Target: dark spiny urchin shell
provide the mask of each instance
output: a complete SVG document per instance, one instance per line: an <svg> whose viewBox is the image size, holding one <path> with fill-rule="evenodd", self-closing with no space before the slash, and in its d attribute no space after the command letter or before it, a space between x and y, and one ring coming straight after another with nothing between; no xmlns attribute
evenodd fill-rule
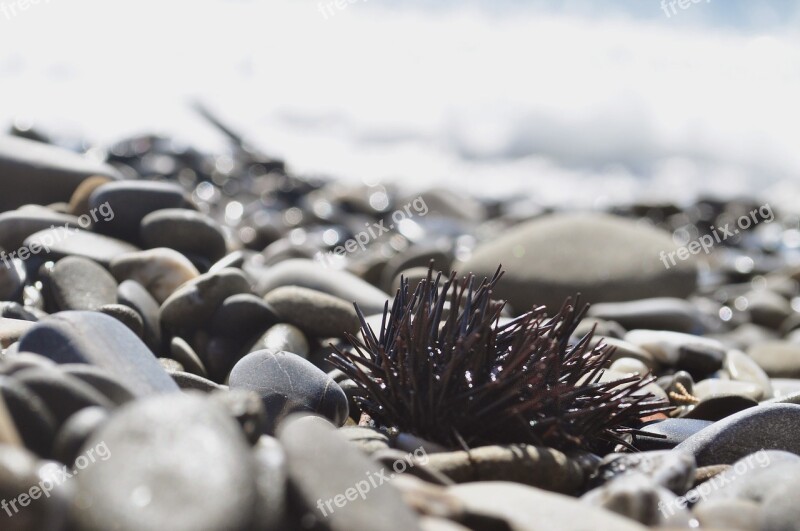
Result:
<svg viewBox="0 0 800 531"><path fill-rule="evenodd" d="M611 442L626 443L622 434L638 432L639 418L671 408L642 389L654 379L632 376L615 382L598 382L613 350L602 344L589 348L592 332L573 344L568 340L589 307L578 308L569 298L555 316L547 317L542 306L500 325L500 316L504 303L491 299L492 289L502 275L499 267L491 281L484 279L478 287L472 275L457 283L455 273L441 286L441 274L432 280L432 272L411 292L407 279L403 279L390 311L386 302L381 328L377 337L356 304L361 323L361 339L349 335L354 351L337 350L330 360L360 386L359 404L379 426L399 429L453 448L498 443L528 443L566 449L606 450ZM444 307L449 295L450 309Z"/></svg>

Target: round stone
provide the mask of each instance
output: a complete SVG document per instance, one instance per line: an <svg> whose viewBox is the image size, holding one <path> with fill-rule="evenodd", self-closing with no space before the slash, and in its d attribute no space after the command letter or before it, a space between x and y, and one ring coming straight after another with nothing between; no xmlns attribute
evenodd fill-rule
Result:
<svg viewBox="0 0 800 531"><path fill-rule="evenodd" d="M229 297L233 295L250 292L249 282L241 270L229 268L213 273L206 273L184 284L179 288L161 305L159 318L162 326L169 330L198 329L206 326L219 306Z"/></svg>
<svg viewBox="0 0 800 531"><path fill-rule="evenodd" d="M248 354L236 363L231 372L229 379L230 389L244 389L256 392L263 401L267 414L264 433L272 434L279 423L288 415L295 412L305 412L316 413L325 417L338 426L343 425L348 415L348 404L346 396L339 386L326 374L306 360L292 353L263 350Z"/></svg>
<svg viewBox="0 0 800 531"><path fill-rule="evenodd" d="M508 301L515 312L522 313L542 303L552 311L558 310L566 299L580 292L584 302L616 302L659 297L686 297L695 290L697 271L693 260L670 262L669 253L674 253L675 246L669 234L626 219L600 214L556 214L523 223L480 245L470 258L452 266L458 272L473 272L479 279L492 277L501 263L506 273L495 289L495 296Z"/></svg>
<svg viewBox="0 0 800 531"><path fill-rule="evenodd" d="M155 248L164 247L174 249L186 255L201 256L213 262L223 258L227 252L225 239L222 229L218 223L208 216L193 210L179 209L162 209L149 214L142 219L140 233L143 246L147 248Z"/></svg>
<svg viewBox="0 0 800 531"><path fill-rule="evenodd" d="M96 310L105 305L116 303L117 282L107 270L92 260L77 256L69 256L58 261L51 271L49 284L54 299L60 310Z"/></svg>
<svg viewBox="0 0 800 531"><path fill-rule="evenodd" d="M360 325L359 319L354 307L346 301L319 291L295 286L284 286L276 289L266 294L264 300L274 310L281 321L296 326L309 335L315 337L344 337L346 333L356 334Z"/></svg>
<svg viewBox="0 0 800 531"><path fill-rule="evenodd" d="M140 400L122 408L86 442L85 448L104 443L113 457L84 469L76 477L76 500L74 516L79 529L114 529L118 531L139 531L145 529L168 529L172 531L208 531L217 530L246 531L252 523L256 499L255 464L246 441L238 425L221 406L206 398L193 394L171 394Z"/></svg>

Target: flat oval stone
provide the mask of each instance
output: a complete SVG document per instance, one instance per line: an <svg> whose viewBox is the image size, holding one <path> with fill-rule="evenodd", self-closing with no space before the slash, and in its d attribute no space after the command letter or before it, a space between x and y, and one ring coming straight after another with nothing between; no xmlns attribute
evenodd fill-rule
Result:
<svg viewBox="0 0 800 531"><path fill-rule="evenodd" d="M77 217L56 212L48 208L36 206L30 206L0 214L0 247L10 250L16 250L23 245L25 239L30 235L53 226L68 226L72 228L80 228L79 221Z"/></svg>
<svg viewBox="0 0 800 531"><path fill-rule="evenodd" d="M218 223L210 217L197 211L182 209L162 209L150 213L142 219L140 231L142 244L147 248L155 248L164 247L174 249L186 255L192 255L201 256L213 262L223 258L227 251L226 242L222 229Z"/></svg>
<svg viewBox="0 0 800 531"><path fill-rule="evenodd" d="M686 353L682 354L681 349L688 349L695 346L699 351L705 350L718 352L721 358L726 350L720 341L704 337L676 332L648 330L631 330L625 336L625 340L651 353L657 361L667 366L674 366L681 361L685 362Z"/></svg>
<svg viewBox="0 0 800 531"><path fill-rule="evenodd" d="M206 273L184 284L171 295L161 306L159 318L162 325L169 330L196 329L206 326L219 306L229 297L233 295L250 292L250 286L248 280L240 270L229 268L213 273Z"/></svg>
<svg viewBox="0 0 800 531"><path fill-rule="evenodd" d="M780 328L782 323L792 314L792 308L788 301L782 296L772 291L765 289L752 291L744 295L748 302L748 309L752 323L776 330Z"/></svg>
<svg viewBox="0 0 800 531"><path fill-rule="evenodd" d="M199 272L189 259L173 249L157 248L123 255L113 260L110 264L110 271L118 281L133 280L141 284L154 298L159 304L163 303L179 286L199 276Z"/></svg>
<svg viewBox="0 0 800 531"><path fill-rule="evenodd" d="M81 452L81 448L91 435L103 425L109 418L109 411L99 407L87 407L71 415L63 424L54 442L53 454L60 462L72 465Z"/></svg>
<svg viewBox="0 0 800 531"><path fill-rule="evenodd" d="M73 515L80 529L114 529L118 531L140 531L156 529L180 531L248 530L254 514L256 485L255 466L246 441L238 425L219 405L208 399L194 394L173 394L147 398L123 407L85 443L85 448L105 443L112 458L97 462L83 470L75 478L77 492Z"/></svg>
<svg viewBox="0 0 800 531"><path fill-rule="evenodd" d="M633 472L640 473L653 479L655 483L677 494L684 494L692 485L695 478L696 464L692 455L669 450L622 454L616 453L606 455L599 464L595 476L595 484L601 484L621 475Z"/></svg>
<svg viewBox="0 0 800 531"><path fill-rule="evenodd" d="M54 299L60 310L97 310L104 305L116 303L117 282L107 270L92 260L78 256L68 256L58 261L50 273L50 288Z"/></svg>
<svg viewBox="0 0 800 531"><path fill-rule="evenodd" d="M20 350L41 354L60 364L69 363L88 363L105 369L120 379L140 396L153 393L178 391L178 387L160 366L152 352L124 325L112 317L95 312L62 312L36 323L20 340Z"/></svg>
<svg viewBox="0 0 800 531"><path fill-rule="evenodd" d="M272 434L279 423L288 415L295 412L303 412L316 413L327 418L339 427L344 423L348 415L348 404L346 396L339 386L326 374L306 360L292 353L263 350L248 354L236 363L231 372L229 379L230 389L245 389L254 391L259 394L267 411L266 434Z"/></svg>
<svg viewBox="0 0 800 531"><path fill-rule="evenodd" d="M28 203L44 205L60 201L68 201L73 192L83 180L94 175L101 175L120 180L121 175L117 170L106 164L100 164L71 151L44 143L16 137L3 135L0 139L0 173L3 177L4 192L0 197L0 212L13 209Z"/></svg>
<svg viewBox="0 0 800 531"><path fill-rule="evenodd" d="M776 378L800 378L800 345L798 345L783 341L771 341L754 345L749 348L747 353L768 376Z"/></svg>
<svg viewBox="0 0 800 531"><path fill-rule="evenodd" d="M81 256L95 261L104 267L108 267L113 259L124 254L138 251L138 248L123 241L83 230L75 230L63 227L57 227L53 229L47 229L37 232L26 238L24 245L41 260L57 261L70 255Z"/></svg>
<svg viewBox="0 0 800 531"><path fill-rule="evenodd" d="M113 219L97 225L97 232L137 244L140 239L140 227L142 219L149 213L166 208L177 208L189 205L184 198L184 191L178 184L164 182L127 180L108 183L97 188L89 198L89 208L98 208L106 202L114 214Z"/></svg>
<svg viewBox="0 0 800 531"><path fill-rule="evenodd" d="M689 437L676 447L676 450L693 453L699 466L718 464L730 464L747 455L762 449L775 449L800 454L800 440L796 436L797 428L800 423L800 405L788 404L764 404L741 411L718 421Z"/></svg>
<svg viewBox="0 0 800 531"><path fill-rule="evenodd" d="M389 483L382 479L379 488L370 488L367 496L357 496L346 499L347 503L341 506L334 504L337 496L345 496L348 491L373 474L380 478L381 465L372 460L340 436L332 425L319 417L302 417L292 416L279 430L278 437L286 454L289 482L297 494L299 503L310 513L318 523L324 522L326 528L335 531L366 530L375 531L420 530L416 514L403 500L401 493Z"/></svg>
<svg viewBox="0 0 800 531"><path fill-rule="evenodd" d="M365 314L379 313L383 311L384 303L392 297L348 272L334 269L329 269L315 261L306 259L288 259L267 268L245 267L245 271L253 275L256 280L256 293L262 296L278 287L291 285L303 287L327 293L351 303L356 302Z"/></svg>
<svg viewBox="0 0 800 531"><path fill-rule="evenodd" d="M665 330L689 333L693 332L702 331L702 325L699 320L698 312L694 305L683 299L668 297L644 299L627 302L609 303L599 303L590 307L588 315L594 317L617 322L627 329L642 329Z"/></svg>
<svg viewBox="0 0 800 531"><path fill-rule="evenodd" d="M626 219L602 214L554 214L519 224L477 247L471 258L453 265L455 271L474 273L479 278L491 278L500 263L506 273L495 289L495 297L508 300L515 312L522 313L537 305L545 304L552 312L558 310L566 299L580 292L585 302L617 302L659 297L686 297L695 289L697 274L693 260L679 261L666 267L662 260L675 246L669 234Z"/></svg>
<svg viewBox="0 0 800 531"><path fill-rule="evenodd" d="M176 371L169 374L182 391L191 390L200 391L205 393L209 393L226 390L227 388L208 379L194 374L183 371Z"/></svg>
<svg viewBox="0 0 800 531"><path fill-rule="evenodd" d="M353 305L341 299L319 291L295 286L284 286L271 291L264 296L265 302L274 310L281 321L298 327L310 336L323 338L332 337L345 337L345 333L356 334L360 325L360 321Z"/></svg>

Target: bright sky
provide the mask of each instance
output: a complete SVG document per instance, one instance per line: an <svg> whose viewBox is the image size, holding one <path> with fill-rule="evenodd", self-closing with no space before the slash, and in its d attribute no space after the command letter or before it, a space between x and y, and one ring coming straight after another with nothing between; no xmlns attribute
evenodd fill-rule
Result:
<svg viewBox="0 0 800 531"><path fill-rule="evenodd" d="M368 181L393 178L406 182L467 186L479 193L494 194L520 188L550 203L572 199L598 204L645 194L684 198L704 189L725 195L751 190L777 190L781 180L800 181L800 40L797 2L702 1L666 16L658 0L604 2L566 1L556 10L542 8L553 2L435 2L414 2L358 0L341 10L313 1L127 0L43 0L21 12L18 1L0 0L0 125L16 117L33 121L50 130L107 142L135 132L161 131L209 148L218 145L219 137L189 111L187 100L200 97L269 152L286 158L293 168Z"/></svg>

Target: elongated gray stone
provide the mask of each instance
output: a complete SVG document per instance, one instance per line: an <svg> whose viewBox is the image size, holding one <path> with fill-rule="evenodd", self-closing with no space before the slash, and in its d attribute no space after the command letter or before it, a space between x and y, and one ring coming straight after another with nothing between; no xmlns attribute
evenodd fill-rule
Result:
<svg viewBox="0 0 800 531"><path fill-rule="evenodd" d="M98 312L71 311L61 312L36 323L20 340L20 350L40 354L58 363L88 363L105 369L122 380L127 386L141 396L153 393L178 391L178 387L161 367L153 354L136 335L118 320Z"/></svg>

